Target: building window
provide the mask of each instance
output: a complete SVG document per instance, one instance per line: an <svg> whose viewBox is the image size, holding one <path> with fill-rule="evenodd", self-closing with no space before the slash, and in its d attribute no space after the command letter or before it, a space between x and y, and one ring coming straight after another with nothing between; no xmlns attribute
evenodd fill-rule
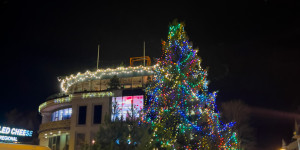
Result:
<svg viewBox="0 0 300 150"><path fill-rule="evenodd" d="M85 134L83 133L77 133L76 136L76 144L74 145L76 145L75 149L78 150L82 149L81 146L85 144Z"/></svg>
<svg viewBox="0 0 300 150"><path fill-rule="evenodd" d="M64 150L68 150L69 148L69 142L70 136L68 135L66 135L66 141Z"/></svg>
<svg viewBox="0 0 300 150"><path fill-rule="evenodd" d="M83 125L86 124L86 116L87 106L80 106L78 112L78 123L79 125Z"/></svg>
<svg viewBox="0 0 300 150"><path fill-rule="evenodd" d="M140 115L140 113L143 108L143 95L135 95L137 96L132 96L114 97L112 99L112 110L111 119L112 121L118 118L119 119L123 118L123 120L127 120L125 119L131 116L135 118L138 118Z"/></svg>
<svg viewBox="0 0 300 150"><path fill-rule="evenodd" d="M93 119L93 123L96 124L101 124L102 114L102 105L94 105L94 113L93 117L94 115Z"/></svg>
<svg viewBox="0 0 300 150"><path fill-rule="evenodd" d="M66 108L64 109L58 110L52 113L51 121L58 121L63 120L70 119L72 114L72 108Z"/></svg>
<svg viewBox="0 0 300 150"><path fill-rule="evenodd" d="M48 145L50 149L51 147L51 150L60 150L60 136L53 136L55 137L50 137L49 140L49 144Z"/></svg>

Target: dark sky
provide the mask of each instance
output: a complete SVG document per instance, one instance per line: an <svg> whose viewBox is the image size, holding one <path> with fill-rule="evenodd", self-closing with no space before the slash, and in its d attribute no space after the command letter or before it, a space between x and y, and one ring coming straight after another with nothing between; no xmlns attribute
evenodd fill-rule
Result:
<svg viewBox="0 0 300 150"><path fill-rule="evenodd" d="M169 23L176 18L180 21L184 21L186 25L186 30L195 48L199 47L199 54L203 61L203 67L209 67L210 91L219 90L217 101L219 103L235 99L240 99L250 106L286 112L296 112L300 103L299 99L300 69L300 48L299 44L300 38L299 6L296 1L268 0L205 1L191 2L186 1L165 3L122 3L116 2L109 4L102 1L94 2L79 2L29 1L1 0L1 42L0 46L1 52L1 90L0 121L4 121L4 114L15 107L21 111L38 110L38 105L45 101L47 97L59 91L57 77L88 70L96 69L97 47L98 40L101 44L100 59L100 66L105 67L112 64L117 65L123 62L128 65L130 57L142 56L143 41L146 41L146 54L153 58L159 57L161 53L161 39L166 40L167 36ZM255 116L253 123L257 133L258 146L264 149L271 148L279 148L282 139L291 140L294 120L274 117L270 118L262 114Z"/></svg>

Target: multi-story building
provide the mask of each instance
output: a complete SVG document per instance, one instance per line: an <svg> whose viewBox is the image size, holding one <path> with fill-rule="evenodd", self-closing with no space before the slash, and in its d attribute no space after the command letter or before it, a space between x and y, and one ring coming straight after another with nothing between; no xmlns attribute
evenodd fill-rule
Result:
<svg viewBox="0 0 300 150"><path fill-rule="evenodd" d="M42 116L42 122L39 131L40 146L48 146L53 150L78 150L82 144L93 144L100 125L105 122L104 121L105 114L109 116L113 119L115 117L112 113L112 104L117 102L120 112L116 115L125 118L129 111L133 106L136 111L140 111L143 107L144 101L144 95L143 88L147 82L152 76L153 72L151 66L141 66L137 67L121 67L114 69L98 69L97 71L93 72L88 71L86 72L59 78L61 93L51 96L43 103L39 107L39 111ZM115 75L117 75L120 81L121 87L119 90L110 90L108 85L111 78Z"/></svg>

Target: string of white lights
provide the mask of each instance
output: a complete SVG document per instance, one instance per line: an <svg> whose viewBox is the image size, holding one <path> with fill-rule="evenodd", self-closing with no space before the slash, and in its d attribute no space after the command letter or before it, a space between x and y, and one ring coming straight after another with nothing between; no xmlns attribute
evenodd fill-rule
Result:
<svg viewBox="0 0 300 150"><path fill-rule="evenodd" d="M134 73L153 74L153 67L156 67L154 66L138 66L136 67L119 67L115 69L107 68L109 69L98 69L98 70L94 72L90 72L89 70L84 73L82 73L78 72L77 75L74 76L73 74L64 78L59 78L58 81L60 82L61 90L65 93L67 93L69 88L70 87L75 84L79 82L81 82L92 79L102 79L103 76L111 76L118 75L116 76L125 75L129 75Z"/></svg>

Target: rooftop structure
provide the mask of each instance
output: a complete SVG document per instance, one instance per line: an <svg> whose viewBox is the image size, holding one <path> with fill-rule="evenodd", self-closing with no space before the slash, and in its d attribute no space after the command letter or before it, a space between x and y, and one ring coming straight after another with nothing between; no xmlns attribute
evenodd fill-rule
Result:
<svg viewBox="0 0 300 150"><path fill-rule="evenodd" d="M109 80L113 75L117 75L121 80L121 84L128 84L125 80L129 78L145 76L149 76L153 74L152 68L154 67L150 66L146 67L142 66L139 66L135 67L121 67L114 69L109 69L111 68L105 69L99 69L94 72L87 71L84 73L80 73L79 71L76 75L72 75L60 78L59 79L61 87L61 91L64 93L73 93L77 90L74 91L75 85L78 83L93 81L97 80L101 81L102 80ZM108 88L101 89L101 87L99 83L99 88L95 85L90 85L93 87L88 87L83 90L85 90L90 89L88 90L99 91L107 89ZM96 82L93 84L97 84Z"/></svg>

